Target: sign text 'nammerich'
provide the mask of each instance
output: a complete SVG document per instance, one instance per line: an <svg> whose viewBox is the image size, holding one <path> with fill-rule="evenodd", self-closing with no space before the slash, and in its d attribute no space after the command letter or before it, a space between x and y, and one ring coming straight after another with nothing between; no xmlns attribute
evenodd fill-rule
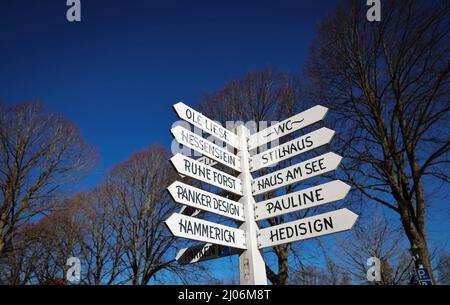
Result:
<svg viewBox="0 0 450 305"><path fill-rule="evenodd" d="M302 240L321 236L339 232L351 229L356 221L358 215L345 208L334 211L294 221L266 228L259 230L258 237L259 248L263 248Z"/></svg>
<svg viewBox="0 0 450 305"><path fill-rule="evenodd" d="M248 142L248 146L249 150L253 149L259 146L263 145L279 138L293 132L317 122L323 119L328 111L328 108L318 105L295 115L281 122L276 124L256 133L251 135Z"/></svg>
<svg viewBox="0 0 450 305"><path fill-rule="evenodd" d="M230 247L208 243L204 244L182 249L181 248L176 257L177 262L182 265L195 263L210 260L229 256L241 253L243 250Z"/></svg>
<svg viewBox="0 0 450 305"><path fill-rule="evenodd" d="M239 157L225 149L220 147L219 146L188 130L180 126L177 126L173 128L172 127L171 131L178 143L188 147L204 155L205 156L217 161L234 169L240 172L240 161Z"/></svg>
<svg viewBox="0 0 450 305"><path fill-rule="evenodd" d="M251 171L255 171L275 164L278 162L291 158L300 154L314 149L330 142L335 132L332 130L324 127L317 130L285 143L256 155L251 158L251 164L250 162Z"/></svg>
<svg viewBox="0 0 450 305"><path fill-rule="evenodd" d="M186 121L195 126L208 133L212 135L218 139L236 148L240 149L238 137L235 134L228 130L218 123L206 117L202 114L181 102L180 102L172 106L177 114L182 120Z"/></svg>
<svg viewBox="0 0 450 305"><path fill-rule="evenodd" d="M220 188L227 191L240 195L242 195L242 184L239 178L234 177L228 174L216 169L212 167L201 163L191 158L182 155L178 153L179 154L174 155L170 160L179 174L193 178Z"/></svg>
<svg viewBox="0 0 450 305"><path fill-rule="evenodd" d="M263 201L256 204L255 217L256 220L261 220L294 212L318 206L345 198L351 187L338 179L333 181L316 186Z"/></svg>
<svg viewBox="0 0 450 305"><path fill-rule="evenodd" d="M257 195L288 185L331 171L337 168L343 158L335 153L330 152L319 156L299 163L260 177L254 179L252 187L253 191L253 195Z"/></svg>
<svg viewBox="0 0 450 305"><path fill-rule="evenodd" d="M179 203L186 205L209 212L211 212L223 216L241 221L244 221L243 209L243 205L238 202L230 200L221 196L216 195L198 188L176 181L168 187L169 192L174 200Z"/></svg>
<svg viewBox="0 0 450 305"><path fill-rule="evenodd" d="M194 240L212 243L242 249L246 249L245 242L245 232L242 230L223 225L218 224L188 216L182 215L174 212L165 222L171 232L174 236L186 238Z"/></svg>

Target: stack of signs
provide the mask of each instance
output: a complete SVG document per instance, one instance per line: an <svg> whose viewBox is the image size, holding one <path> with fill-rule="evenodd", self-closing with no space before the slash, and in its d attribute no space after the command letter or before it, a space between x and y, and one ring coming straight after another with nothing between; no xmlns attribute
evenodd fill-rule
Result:
<svg viewBox="0 0 450 305"><path fill-rule="evenodd" d="M238 202L177 181L168 187L168 191L176 202L185 206L182 213L174 213L165 221L173 235L206 243L180 250L176 258L180 264L193 263L241 253L247 249L245 236L257 236L258 248L263 248L325 235L351 229L358 216L346 208L250 232L200 219L195 217L202 211L222 216L245 224L244 208L251 204L244 201ZM239 196L243 196L243 187L251 189L253 196L259 195L333 171L339 166L342 158L335 153L329 152L257 178L243 186L240 179L212 166L222 164L235 172L242 173L244 167L251 172L273 165L329 143L334 135L334 131L324 127L272 148L252 155L250 159L241 160L239 156L191 131L178 125L170 130L177 142L201 154L202 158L194 159L179 153L172 157L171 162L180 175L193 178ZM322 205L344 199L351 187L339 180L335 180L256 203L254 220L258 221ZM247 153L256 152L256 148L322 120L328 111L326 107L316 106L252 135L247 140ZM221 125L182 103L177 103L173 107L180 118L233 148L240 150L241 138ZM249 160L249 168L244 164Z"/></svg>
<svg viewBox="0 0 450 305"><path fill-rule="evenodd" d="M193 263L240 253L245 248L245 232L239 229L192 217L198 215L200 211L208 212L223 216L240 222L244 221L243 204L184 183L176 181L167 188L174 201L190 208L193 214L185 213L174 213L166 220L166 224L173 235L207 243L180 250L176 258L180 264ZM237 195L242 195L242 185L241 180L212 166L219 163L239 172L241 163L238 156L181 126L176 126L170 130L177 142L203 155L196 160L178 153L169 160L180 175L193 178ZM176 103L174 108L178 116L185 121L223 142L235 148L239 148L239 142L236 135L222 126L186 105L182 103Z"/></svg>

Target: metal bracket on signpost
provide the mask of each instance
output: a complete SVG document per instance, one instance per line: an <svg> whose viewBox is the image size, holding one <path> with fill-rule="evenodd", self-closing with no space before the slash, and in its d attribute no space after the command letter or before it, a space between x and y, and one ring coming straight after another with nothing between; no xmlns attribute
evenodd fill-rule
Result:
<svg viewBox="0 0 450 305"><path fill-rule="evenodd" d="M240 150L238 154L241 161L241 173L239 177L242 183L242 188L243 194L240 201L244 206L244 210L245 222L238 228L245 231L245 236L247 249L240 254L239 259L240 281L240 285L267 285L267 278L266 274L265 263L258 247L257 234L258 227L255 218L255 201L252 192L252 177L250 171L250 157L247 140L250 134L249 129L243 125L237 126L237 132L240 142Z"/></svg>

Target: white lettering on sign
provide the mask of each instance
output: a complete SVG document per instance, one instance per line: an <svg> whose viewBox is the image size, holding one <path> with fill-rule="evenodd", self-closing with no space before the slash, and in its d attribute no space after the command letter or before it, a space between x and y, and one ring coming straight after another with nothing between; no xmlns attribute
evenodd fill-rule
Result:
<svg viewBox="0 0 450 305"><path fill-rule="evenodd" d="M194 240L208 242L242 249L246 249L245 242L245 232L242 230L230 227L199 219L192 217L174 213L165 222L166 224L174 236L187 238Z"/></svg>
<svg viewBox="0 0 450 305"><path fill-rule="evenodd" d="M350 186L339 180L330 182L288 194L263 201L256 204L255 217L256 220L261 220L294 212L322 205L328 203L343 199L347 194L350 189Z"/></svg>
<svg viewBox="0 0 450 305"><path fill-rule="evenodd" d="M240 172L240 159L235 155L229 152L225 149L220 147L197 135L180 126L177 126L173 128L172 127L171 131L178 143L182 144L208 157L232 168Z"/></svg>
<svg viewBox="0 0 450 305"><path fill-rule="evenodd" d="M340 163L342 157L334 153L330 152L319 156L269 174L260 177L253 180L252 190L253 188L253 195L257 195L288 185L334 170Z"/></svg>
<svg viewBox="0 0 450 305"><path fill-rule="evenodd" d="M179 203L227 217L241 221L244 221L243 210L243 206L241 203L234 201L228 199L188 185L181 182L176 181L168 187L169 192L174 200Z"/></svg>
<svg viewBox="0 0 450 305"><path fill-rule="evenodd" d="M242 195L242 185L240 179L232 176L228 174L214 168L210 166L205 165L195 160L180 154L177 154L170 159L170 160L179 174L191 177L204 182L208 183L212 185L239 195Z"/></svg>
<svg viewBox="0 0 450 305"><path fill-rule="evenodd" d="M258 237L259 248L263 248L297 241L344 231L352 228L358 217L359 216L345 208L334 211L278 225L259 230L259 239Z"/></svg>
<svg viewBox="0 0 450 305"><path fill-rule="evenodd" d="M218 139L236 148L240 149L238 137L233 133L222 126L218 123L206 117L202 114L196 111L183 103L179 102L173 106L174 110L181 119L186 121L195 126L208 133L212 135Z"/></svg>
<svg viewBox="0 0 450 305"><path fill-rule="evenodd" d="M254 171L276 164L276 163L293 157L321 146L330 142L334 134L334 131L324 127L293 140L263 152L251 158L251 170Z"/></svg>

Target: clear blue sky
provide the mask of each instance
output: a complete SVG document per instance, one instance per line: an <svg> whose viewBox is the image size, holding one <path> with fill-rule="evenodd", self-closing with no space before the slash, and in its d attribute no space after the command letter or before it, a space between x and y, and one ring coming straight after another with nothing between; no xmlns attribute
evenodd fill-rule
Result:
<svg viewBox="0 0 450 305"><path fill-rule="evenodd" d="M66 0L0 0L0 100L10 105L38 98L51 111L62 115L79 126L85 139L97 147L101 159L96 172L82 182L82 187L95 186L112 165L125 160L134 152L156 142L169 148L172 137L169 130L176 118L171 105L178 101L193 105L204 93L218 90L228 81L241 77L248 71L270 67L293 72L300 71L319 21L335 6L335 0L300 1L231 1L215 1L81 0L81 22L69 23L66 19ZM443 216L430 229L448 241L448 211L441 202L434 214ZM214 265L225 274L230 266L229 259ZM236 271L237 264L234 258L233 266Z"/></svg>
<svg viewBox="0 0 450 305"><path fill-rule="evenodd" d="M51 111L63 115L80 127L84 137L98 148L101 158L96 174L86 180L83 185L90 186L98 182L104 173L115 163L124 160L133 152L154 143L159 143L168 146L172 138L168 130L176 118L170 105L180 100L192 105L206 92L220 89L227 81L241 77L245 72L270 66L295 72L300 69L319 20L334 6L334 1L162 1L132 0L128 1L82 0L81 22L69 23L66 19L66 0L1 0L0 5L0 39L1 43L0 70L0 100L10 104L37 98Z"/></svg>

